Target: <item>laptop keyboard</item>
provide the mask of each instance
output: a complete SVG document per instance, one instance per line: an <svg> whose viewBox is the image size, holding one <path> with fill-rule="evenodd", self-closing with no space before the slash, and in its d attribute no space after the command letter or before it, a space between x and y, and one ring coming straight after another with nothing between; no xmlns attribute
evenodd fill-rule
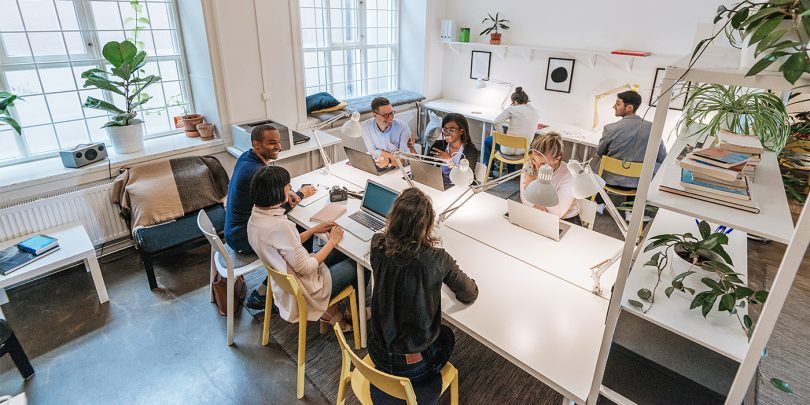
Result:
<svg viewBox="0 0 810 405"><path fill-rule="evenodd" d="M376 232L380 230L384 227L385 223L377 218L373 216L362 211L358 211L348 217L370 229Z"/></svg>

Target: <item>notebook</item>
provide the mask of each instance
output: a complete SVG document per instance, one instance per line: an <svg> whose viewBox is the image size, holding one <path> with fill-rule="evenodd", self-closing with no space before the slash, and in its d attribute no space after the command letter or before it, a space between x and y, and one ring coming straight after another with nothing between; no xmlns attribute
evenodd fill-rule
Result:
<svg viewBox="0 0 810 405"><path fill-rule="evenodd" d="M316 213L311 216L309 221L323 222L327 222L334 221L346 212L347 207L343 204L334 203L330 203Z"/></svg>

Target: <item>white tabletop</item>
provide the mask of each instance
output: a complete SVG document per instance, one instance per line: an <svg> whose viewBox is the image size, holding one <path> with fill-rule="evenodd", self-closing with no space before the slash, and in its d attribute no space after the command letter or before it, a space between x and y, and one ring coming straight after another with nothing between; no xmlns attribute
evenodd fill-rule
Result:
<svg viewBox="0 0 810 405"><path fill-rule="evenodd" d="M0 289L28 280L37 276L87 258L90 254L95 255L94 247L86 231L80 222L73 222L35 233L53 237L57 239L60 246L59 250L44 256L24 266L5 276L0 276ZM31 237L33 234L0 243L0 250L4 249Z"/></svg>
<svg viewBox="0 0 810 405"><path fill-rule="evenodd" d="M705 319L699 308L689 310L691 299L675 293L668 299L664 292L665 288L671 285L671 281L676 274L668 268L662 272L662 281L656 293L655 303L646 314L628 304L627 299L641 300L637 297L637 291L642 288L653 289L657 278L655 268L642 266L657 250L640 254L627 280L622 303L623 309L666 329L741 363L748 349L748 341L736 316L716 311L716 306ZM679 233L692 232L697 235L697 228L694 218L666 210L660 209L647 236L653 236L668 233ZM734 271L742 274L741 280L747 280L747 233L735 230L729 234L729 243L725 249L732 258ZM746 308L740 310L740 317L748 312ZM646 240L642 246L648 245ZM698 277L698 273L690 277Z"/></svg>

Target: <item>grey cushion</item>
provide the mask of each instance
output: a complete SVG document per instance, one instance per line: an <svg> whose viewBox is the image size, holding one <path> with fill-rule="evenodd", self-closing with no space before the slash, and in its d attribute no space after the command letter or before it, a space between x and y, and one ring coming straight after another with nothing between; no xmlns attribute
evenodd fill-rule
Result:
<svg viewBox="0 0 810 405"><path fill-rule="evenodd" d="M379 97L385 97L390 101L393 107L406 104L418 102L425 99L424 95L412 91L402 90L387 92L345 100L348 104L344 109L340 110L313 115L322 121L326 121L346 111L350 113L357 112L364 114L371 111L371 103L374 98Z"/></svg>
<svg viewBox="0 0 810 405"><path fill-rule="evenodd" d="M153 226L138 229L135 233L135 238L140 249L147 253L153 253L204 237L197 225L197 211L186 215L173 221ZM225 208L221 205L215 205L205 209L212 223L217 231L220 232L224 229L225 215Z"/></svg>

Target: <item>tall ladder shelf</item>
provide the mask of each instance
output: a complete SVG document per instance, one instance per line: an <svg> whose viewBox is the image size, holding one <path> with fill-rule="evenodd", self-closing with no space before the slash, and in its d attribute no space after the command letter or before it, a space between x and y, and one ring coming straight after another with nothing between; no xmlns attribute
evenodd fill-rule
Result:
<svg viewBox="0 0 810 405"><path fill-rule="evenodd" d="M646 204L735 228L788 245L752 335L725 401L727 405L742 403L749 385L753 379L762 353L771 335L810 241L810 213L806 203L794 228L792 222L778 169L766 175L773 182L760 186L779 191L775 194L767 192L755 196L762 212L754 214L689 198L660 192L658 186L665 175L665 162L653 180L653 164L644 164L641 175L618 273L608 310L599 356L587 404L596 404L600 392L612 392L609 388L601 385L622 305L626 285L633 262L634 248L643 249L643 243L636 245ZM764 72L752 77L745 77L746 70L738 69L736 58L711 55L708 51L690 70L687 58L667 68L661 87L662 94L658 103L643 162L654 162L663 133L675 81L729 85L785 92L802 85L810 85L810 78L802 77L794 85L787 82L780 72ZM670 153L677 154L680 150L677 145ZM762 183L762 177L758 171L757 180ZM688 306L684 306L683 311L689 311ZM775 161L775 155L767 158Z"/></svg>

